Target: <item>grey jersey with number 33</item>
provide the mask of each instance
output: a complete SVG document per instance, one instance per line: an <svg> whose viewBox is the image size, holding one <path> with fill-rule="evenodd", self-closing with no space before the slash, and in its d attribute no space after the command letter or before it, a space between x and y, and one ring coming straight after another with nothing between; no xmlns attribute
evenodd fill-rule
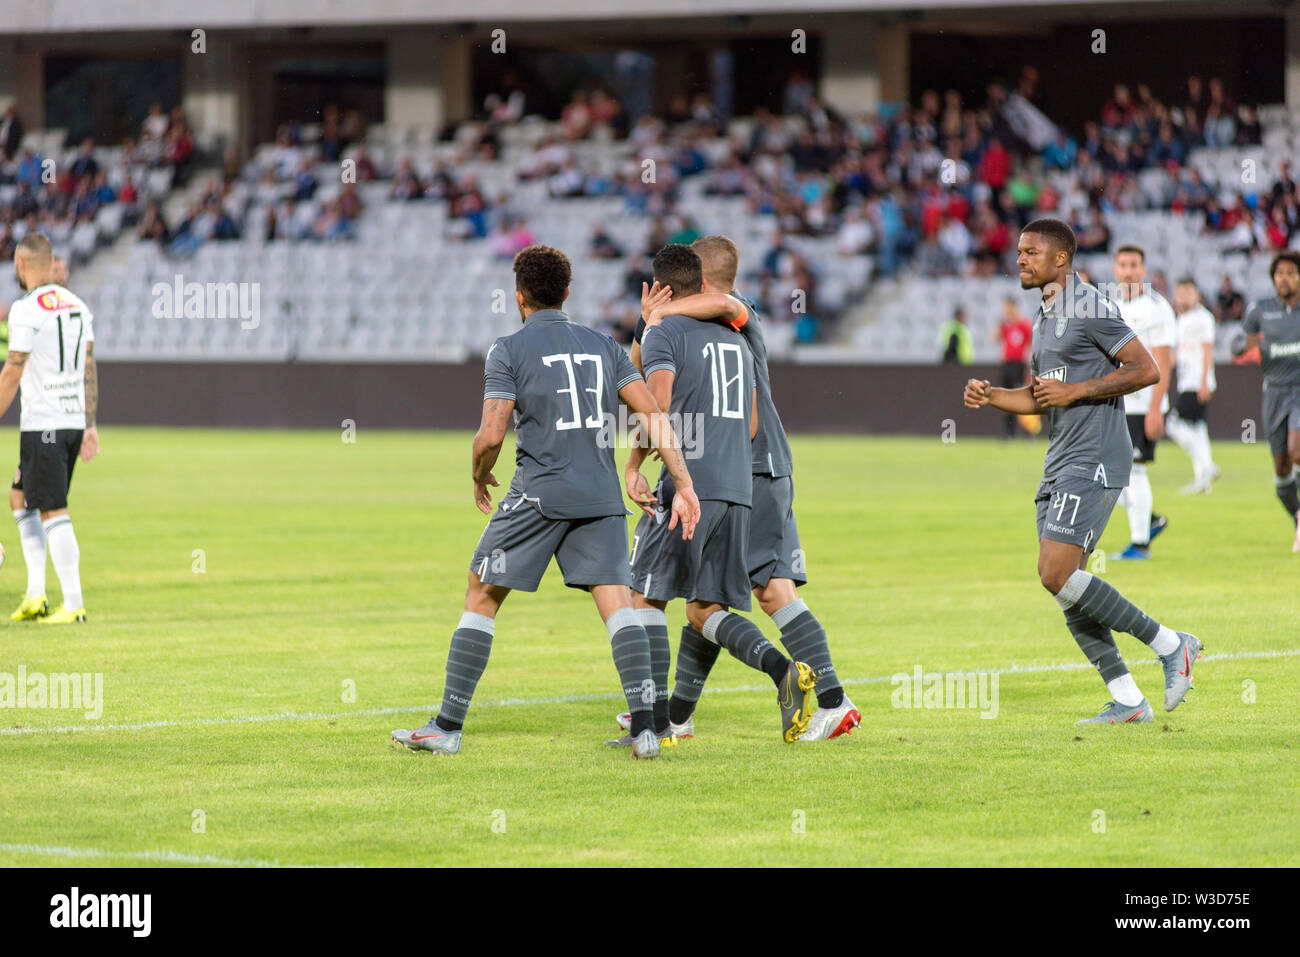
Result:
<svg viewBox="0 0 1300 957"><path fill-rule="evenodd" d="M572 322L560 310L540 310L530 314L521 330L496 340L485 360L484 399L510 399L515 402L516 470L502 507L513 508L531 500L547 518L568 519L626 514L614 451L615 441L613 417L618 414L618 391L640 377L624 350L607 335Z"/></svg>
<svg viewBox="0 0 1300 957"><path fill-rule="evenodd" d="M1107 375L1119 366L1115 356L1135 335L1114 303L1077 276L1055 297L1048 312L1040 305L1034 324L1031 367L1033 375L1073 384ZM1067 407L1048 409L1045 414L1050 436L1044 464L1044 481L1055 479L1067 470L1086 471L1107 487L1125 487L1129 481L1133 451L1127 430L1123 398L1118 396L1075 403Z"/></svg>

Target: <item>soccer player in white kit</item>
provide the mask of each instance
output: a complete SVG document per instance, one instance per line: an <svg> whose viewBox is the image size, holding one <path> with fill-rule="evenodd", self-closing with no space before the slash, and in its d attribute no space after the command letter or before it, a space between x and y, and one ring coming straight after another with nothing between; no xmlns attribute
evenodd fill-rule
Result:
<svg viewBox="0 0 1300 957"><path fill-rule="evenodd" d="M1206 415L1209 403L1217 387L1214 365L1215 317L1201 302L1199 291L1193 279L1184 277L1176 283L1174 294L1177 329L1176 365L1177 387L1174 408L1166 423L1168 435L1191 457L1194 473L1193 482L1181 490L1185 494L1208 493L1220 471L1212 458Z"/></svg>
<svg viewBox="0 0 1300 957"><path fill-rule="evenodd" d="M1161 376L1156 384L1124 396L1126 414L1134 455L1131 477L1119 500L1127 510L1130 529L1130 546L1111 557L1118 560L1140 560L1149 558L1150 543L1167 525L1167 518L1153 513L1153 495L1147 469L1148 464L1154 461L1156 442L1165 435L1165 416L1169 410L1168 393L1173 361L1172 353L1176 340L1176 324L1173 309L1165 299L1145 283L1146 267L1144 249L1128 243L1115 252L1114 273L1119 289L1118 303L1122 316L1157 362Z"/></svg>
<svg viewBox="0 0 1300 957"><path fill-rule="evenodd" d="M98 397L97 371L93 357L92 314L84 302L54 280L54 263L50 242L43 234L29 233L17 244L14 261L17 278L26 295L11 306L9 314L9 351L0 379L0 417L8 410L21 386L20 462L10 495L28 569L28 586L24 600L11 617L15 620L38 620L58 624L86 621L79 573L79 548L67 507L68 490L77 456L88 462L99 452L96 420ZM63 590L63 607L50 615L44 589L47 548Z"/></svg>

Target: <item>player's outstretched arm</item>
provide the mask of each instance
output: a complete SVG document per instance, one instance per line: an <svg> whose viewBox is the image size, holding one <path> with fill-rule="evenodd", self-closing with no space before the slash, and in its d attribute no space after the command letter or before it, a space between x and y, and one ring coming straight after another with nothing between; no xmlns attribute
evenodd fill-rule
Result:
<svg viewBox="0 0 1300 957"><path fill-rule="evenodd" d="M672 506L671 528L681 521L683 538L690 539L700 516L700 508L679 440L660 404L645 382L633 381L620 390L620 398L636 416L652 447L658 450L676 489ZM629 496L648 514L652 513L649 506L656 501L640 471L648 448L642 443L637 443L632 450L625 473L625 482ZM670 395L672 373L663 371L652 374L658 386L665 387L661 376L669 376L667 387Z"/></svg>
<svg viewBox="0 0 1300 957"><path fill-rule="evenodd" d="M489 398L484 401L480 427L474 438L472 454L472 476L474 484L474 499L477 506L484 514L490 514L492 509L491 498L488 486L497 487L499 483L491 471L499 455L515 404L513 399Z"/></svg>
<svg viewBox="0 0 1300 957"><path fill-rule="evenodd" d="M1010 413L1029 415L1040 414L1045 410L1034 398L1033 390L1030 386L1014 389L993 387L988 380L970 379L964 389L964 403L967 408L977 409L987 405Z"/></svg>
<svg viewBox="0 0 1300 957"><path fill-rule="evenodd" d="M96 362L93 353L93 342L88 342L86 346L84 374L85 408L85 428L79 455L83 461L89 462L99 453L99 439L97 427L97 410L99 393Z"/></svg>
<svg viewBox="0 0 1300 957"><path fill-rule="evenodd" d="M9 351L3 369L0 373L0 418L7 412L18 391L24 369L29 353L23 352Z"/></svg>
<svg viewBox="0 0 1300 957"><path fill-rule="evenodd" d="M701 293L673 300L654 306L649 313L644 313L648 327L658 324L665 315L681 315L700 320L719 320L739 330L748 320L748 311L745 305L733 296L721 293Z"/></svg>
<svg viewBox="0 0 1300 957"><path fill-rule="evenodd" d="M1071 384L1036 378L1033 387L1034 398L1044 407L1063 407L1077 402L1122 396L1160 382L1161 371L1154 357L1138 338L1134 337L1121 348L1114 358L1121 364L1114 371L1102 377Z"/></svg>

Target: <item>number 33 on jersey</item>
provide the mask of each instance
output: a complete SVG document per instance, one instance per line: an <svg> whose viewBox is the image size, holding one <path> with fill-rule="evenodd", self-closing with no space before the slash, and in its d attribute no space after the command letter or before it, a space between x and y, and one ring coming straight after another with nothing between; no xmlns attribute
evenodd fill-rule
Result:
<svg viewBox="0 0 1300 957"><path fill-rule="evenodd" d="M21 431L85 429L85 358L87 346L93 340L92 313L80 298L59 284L47 284L35 288L12 305L9 316L11 351L29 354L21 380Z"/></svg>

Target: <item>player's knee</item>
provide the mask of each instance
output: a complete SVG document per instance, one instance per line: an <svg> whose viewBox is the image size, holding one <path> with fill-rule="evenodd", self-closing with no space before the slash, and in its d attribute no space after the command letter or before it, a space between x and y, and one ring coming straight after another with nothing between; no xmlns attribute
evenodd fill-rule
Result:
<svg viewBox="0 0 1300 957"><path fill-rule="evenodd" d="M1300 433L1292 432L1289 437L1288 446L1287 466L1300 465Z"/></svg>
<svg viewBox="0 0 1300 957"><path fill-rule="evenodd" d="M1290 475L1293 468L1293 462L1291 453L1289 451L1275 457L1275 474L1280 478L1285 478Z"/></svg>
<svg viewBox="0 0 1300 957"><path fill-rule="evenodd" d="M19 489L10 489L9 499L11 510L20 510L25 509L26 505L24 492Z"/></svg>
<svg viewBox="0 0 1300 957"><path fill-rule="evenodd" d="M753 592L763 612L769 616L797 599L797 591L792 580L772 578L766 585L754 587Z"/></svg>
<svg viewBox="0 0 1300 957"><path fill-rule="evenodd" d="M1075 569L1053 563L1040 561L1038 571L1040 581L1044 588L1054 595L1058 594Z"/></svg>
<svg viewBox="0 0 1300 957"><path fill-rule="evenodd" d="M691 627L698 631L702 631L705 623L715 612L725 610L723 606L715 604L705 605L690 603L687 607L687 617Z"/></svg>

